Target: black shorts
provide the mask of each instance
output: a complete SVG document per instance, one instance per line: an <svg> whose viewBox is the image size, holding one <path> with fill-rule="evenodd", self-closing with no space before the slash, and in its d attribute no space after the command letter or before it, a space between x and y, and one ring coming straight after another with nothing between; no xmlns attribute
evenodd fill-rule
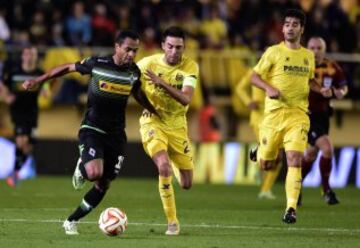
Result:
<svg viewBox="0 0 360 248"><path fill-rule="evenodd" d="M81 159L85 166L87 162L96 159L102 159L104 165L103 178L113 180L118 174L121 168L125 156L124 153L126 141L126 137L125 133L116 135L104 134L94 130L86 128L82 128L79 132L79 147Z"/></svg>
<svg viewBox="0 0 360 248"><path fill-rule="evenodd" d="M21 124L15 124L14 133L16 138L18 136L24 135L29 137L29 141L32 145L33 144L36 142L35 135L35 128L36 127L27 125Z"/></svg>
<svg viewBox="0 0 360 248"><path fill-rule="evenodd" d="M308 133L308 143L313 146L315 145L316 140L320 137L324 135L328 135L329 133L330 120L329 113L325 112L327 113L311 113L309 117L310 117L310 129Z"/></svg>

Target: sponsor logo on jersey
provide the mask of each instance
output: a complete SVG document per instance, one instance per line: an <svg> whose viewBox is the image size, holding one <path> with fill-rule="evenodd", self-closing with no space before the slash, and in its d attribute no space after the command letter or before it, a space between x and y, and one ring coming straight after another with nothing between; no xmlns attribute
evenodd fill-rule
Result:
<svg viewBox="0 0 360 248"><path fill-rule="evenodd" d="M286 74L302 76L308 76L308 75L310 71L309 67L300 66L284 65L283 69Z"/></svg>
<svg viewBox="0 0 360 248"><path fill-rule="evenodd" d="M116 94L125 95L129 95L131 91L132 87L133 86L127 85L123 85L110 82L106 81L100 80L98 84L99 84L99 88L102 92L103 91Z"/></svg>

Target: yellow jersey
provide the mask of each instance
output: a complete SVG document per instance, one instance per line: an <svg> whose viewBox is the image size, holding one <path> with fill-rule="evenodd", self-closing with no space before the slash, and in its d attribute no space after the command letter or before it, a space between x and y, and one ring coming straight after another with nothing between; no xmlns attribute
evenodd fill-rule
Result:
<svg viewBox="0 0 360 248"><path fill-rule="evenodd" d="M187 125L186 117L186 113L188 109L188 106L184 106L168 94L163 88L154 85L148 77L146 77L144 73L149 69L162 78L165 82L178 89L181 90L183 86L191 86L195 88L199 77L199 68L197 63L188 57L183 56L181 62L174 66L168 65L165 61L164 54L157 54L141 59L137 64L142 73L141 79L142 83L142 88L149 100L156 110L160 117L152 115L149 117L140 119L140 123L141 125L155 121L164 124L169 128L179 128Z"/></svg>
<svg viewBox="0 0 360 248"><path fill-rule="evenodd" d="M279 99L271 99L266 96L265 103L265 113L278 108L299 108L307 113L308 109L309 80L314 78L315 64L314 56L313 52L303 47L295 50L286 47L284 42L270 47L265 51L257 65L252 69L272 86L278 89L281 95Z"/></svg>

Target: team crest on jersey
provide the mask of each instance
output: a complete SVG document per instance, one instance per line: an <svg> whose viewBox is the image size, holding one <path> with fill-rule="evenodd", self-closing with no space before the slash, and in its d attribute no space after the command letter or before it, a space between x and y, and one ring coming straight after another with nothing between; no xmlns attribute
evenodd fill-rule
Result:
<svg viewBox="0 0 360 248"><path fill-rule="evenodd" d="M262 144L265 145L267 144L267 140L265 136L262 140Z"/></svg>
<svg viewBox="0 0 360 248"><path fill-rule="evenodd" d="M309 65L309 62L307 58L304 58L304 63L305 65Z"/></svg>
<svg viewBox="0 0 360 248"><path fill-rule="evenodd" d="M184 79L184 75L183 75L179 73L177 73L175 79L177 81L178 81L182 82Z"/></svg>
<svg viewBox="0 0 360 248"><path fill-rule="evenodd" d="M148 132L148 136L151 137L153 137L155 135L155 131L156 130L152 129Z"/></svg>

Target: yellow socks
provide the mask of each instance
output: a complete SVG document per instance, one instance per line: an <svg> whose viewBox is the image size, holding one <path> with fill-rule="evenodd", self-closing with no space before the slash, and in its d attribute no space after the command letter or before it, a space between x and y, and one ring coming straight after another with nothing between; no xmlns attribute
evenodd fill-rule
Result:
<svg viewBox="0 0 360 248"><path fill-rule="evenodd" d="M172 176L167 177L159 176L159 191L163 206L165 214L169 223L175 222L178 223L178 221L176 215L176 208L174 192L172 184Z"/></svg>
<svg viewBox="0 0 360 248"><path fill-rule="evenodd" d="M302 181L301 174L301 167L290 167L289 165L286 178L286 182L285 187L286 191L287 203L287 208L285 209L289 209L291 207L296 210L297 204L297 203L301 188L301 179Z"/></svg>
<svg viewBox="0 0 360 248"><path fill-rule="evenodd" d="M269 192L272 188L278 176L281 169L281 162L279 162L274 169L267 171L265 171L263 181L260 192Z"/></svg>

